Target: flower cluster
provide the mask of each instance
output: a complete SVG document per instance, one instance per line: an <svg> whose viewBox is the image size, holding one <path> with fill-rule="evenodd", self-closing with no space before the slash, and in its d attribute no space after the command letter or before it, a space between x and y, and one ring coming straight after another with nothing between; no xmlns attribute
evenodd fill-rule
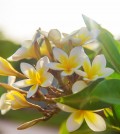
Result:
<svg viewBox="0 0 120 134"><path fill-rule="evenodd" d="M72 113L68 119L66 123L67 131L72 132L80 128L84 120L85 120L89 128L94 131L102 131L106 130L106 124L103 115L98 113L103 113L104 108L94 110L71 107L70 105L63 102L57 101L57 98L63 98L67 96L76 94L81 92L98 79L103 78L103 79L112 74L115 71L107 66L107 62L105 56L98 51L94 47L96 43L96 38L100 32L98 30L94 30L90 31L85 27L68 34L62 34L59 30L55 29L50 30L48 33L43 31L40 29L37 30L32 40L30 41L25 41L17 51L6 60L0 56L0 75L8 76L8 83L0 83L0 86L4 87L8 91L1 96L0 101L0 106L1 114L4 114L10 110L10 109L15 110L23 108L34 108L43 114L43 117L38 119L37 122L34 120L26 124L21 125L18 129L23 129L31 126L41 120L46 120L50 118L61 110ZM20 66L21 72L19 72L13 68L11 64L7 61L20 61ZM39 104L32 103L32 100L39 102L42 101L46 102L44 107ZM29 64L29 59L33 59L33 65ZM27 58L28 63L22 61Z"/></svg>

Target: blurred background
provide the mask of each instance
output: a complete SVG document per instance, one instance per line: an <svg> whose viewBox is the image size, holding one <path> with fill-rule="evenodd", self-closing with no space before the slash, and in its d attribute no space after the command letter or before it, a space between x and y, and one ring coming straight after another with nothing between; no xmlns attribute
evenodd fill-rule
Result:
<svg viewBox="0 0 120 134"><path fill-rule="evenodd" d="M34 34L36 30L40 27L43 31L48 31L51 29L56 28L63 32L69 33L75 30L80 28L85 25L82 18L82 13L89 17L95 20L100 24L111 32L118 38L120 34L120 1L118 0L89 0L91 1L85 0L44 0L0 0L0 56L7 58L11 55L20 47L19 45L26 40L30 40ZM16 111L9 111L6 115L2 116L0 114L0 134L34 134L32 133L39 134L58 134L58 129L62 121L64 121L68 115L62 112L58 115L48 121L44 123L39 123L39 125L23 131L16 130L17 126L24 122L31 120L40 116L36 111L26 110L20 110ZM16 63L12 63L15 68L19 70L19 64L17 61ZM7 81L6 77L0 77L0 81ZM0 94L2 94L5 90L0 87Z"/></svg>

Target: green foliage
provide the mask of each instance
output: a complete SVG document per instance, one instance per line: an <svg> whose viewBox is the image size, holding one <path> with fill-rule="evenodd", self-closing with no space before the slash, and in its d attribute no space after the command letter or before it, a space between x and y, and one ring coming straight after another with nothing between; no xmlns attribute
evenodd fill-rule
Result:
<svg viewBox="0 0 120 134"><path fill-rule="evenodd" d="M78 109L93 110L99 109L107 107L109 107L113 104L119 104L120 106L120 80L116 79L112 79L108 80L102 80L104 81L98 80L94 82L89 86L82 91L75 94L70 95L65 97L63 97L56 99L57 102L62 103L67 105Z"/></svg>

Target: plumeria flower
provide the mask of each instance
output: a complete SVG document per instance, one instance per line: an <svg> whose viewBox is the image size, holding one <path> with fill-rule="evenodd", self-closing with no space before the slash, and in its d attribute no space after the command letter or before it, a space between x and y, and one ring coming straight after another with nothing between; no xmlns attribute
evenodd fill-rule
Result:
<svg viewBox="0 0 120 134"><path fill-rule="evenodd" d="M97 111L81 110L76 109L66 105L65 104L57 103L57 106L62 110L66 112L68 112L72 113L67 120L66 125L67 128L69 132L72 132L80 128L84 120L85 120L90 129L94 131L104 131L106 128L106 124L104 120L101 116L94 112L97 112L98 110ZM83 81L78 81L74 83L72 87L73 94L74 93L76 93L81 91L88 85Z"/></svg>
<svg viewBox="0 0 120 134"><path fill-rule="evenodd" d="M85 120L85 121L90 129L97 132L106 130L106 124L103 118L94 111L85 110L81 110L75 109L66 105L59 103L57 103L57 106L62 110L66 112L68 112L72 113L69 117L66 123L66 126L69 132L72 132L78 129L82 124L84 120Z"/></svg>
<svg viewBox="0 0 120 134"><path fill-rule="evenodd" d="M0 99L0 106L1 114L5 114L7 112L11 109L16 110L18 109L30 107L30 103L26 100L24 95L16 91L9 91L11 92L5 93L3 94Z"/></svg>
<svg viewBox="0 0 120 134"><path fill-rule="evenodd" d="M86 44L87 44L95 40L99 33L99 31L97 30L87 31L89 30L85 27L83 27L80 29L75 31L68 35L67 34L63 34L65 35L65 39L64 37L61 42L62 44L66 44L70 41L72 41L72 44L76 46L80 46Z"/></svg>
<svg viewBox="0 0 120 134"><path fill-rule="evenodd" d="M114 71L113 69L109 68L106 67L106 60L103 54L99 55L97 55L94 59L91 65L90 60L88 56L86 54L86 57L83 63L83 67L84 71L78 70L75 71L78 75L83 76L84 80L88 80L91 81L95 80L99 78L104 78L112 74Z"/></svg>
<svg viewBox="0 0 120 134"><path fill-rule="evenodd" d="M6 60L4 58L0 57L0 75L7 76L11 76L24 77L24 75L23 75L14 69L10 63Z"/></svg>
<svg viewBox="0 0 120 134"><path fill-rule="evenodd" d="M49 63L49 67L54 70L60 70L62 71L61 75L64 76L72 75L75 71L76 70L77 70L82 66L84 58L84 51L82 47L76 47L72 49L69 55L69 56L62 50L58 48L54 48L53 51L54 56L57 60L59 62Z"/></svg>
<svg viewBox="0 0 120 134"><path fill-rule="evenodd" d="M21 66L21 70L23 73L23 74L28 78L14 83L14 86L21 88L24 87L32 86L28 92L27 96L28 98L35 94L38 89L39 86L43 87L47 87L51 85L53 80L53 75L47 71L50 69L47 66L48 62L49 64L49 60L46 56L42 58L37 62L36 67L35 69L32 65L31 65L27 63L21 63L20 68Z"/></svg>
<svg viewBox="0 0 120 134"><path fill-rule="evenodd" d="M38 29L35 35L34 34L33 40L27 40L22 43L24 44L21 44L21 46L13 55L8 58L9 61L18 61L22 59L28 59L35 58L35 60L38 56L35 48L35 44L37 41L39 37L40 39L40 33Z"/></svg>

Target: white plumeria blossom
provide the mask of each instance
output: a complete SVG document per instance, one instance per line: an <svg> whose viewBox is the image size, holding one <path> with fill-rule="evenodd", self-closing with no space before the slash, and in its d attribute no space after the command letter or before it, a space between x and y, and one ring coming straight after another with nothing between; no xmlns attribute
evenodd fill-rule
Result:
<svg viewBox="0 0 120 134"><path fill-rule="evenodd" d="M11 56L7 59L10 61L18 61L22 59L23 59L37 58L37 56L35 50L35 45L34 47L35 43L36 42L37 42L40 37L40 33L38 29L37 31L33 37L33 39L31 40L27 40L22 43L20 48Z"/></svg>
<svg viewBox="0 0 120 134"><path fill-rule="evenodd" d="M103 54L99 55L97 55L93 60L92 65L89 58L86 54L86 57L83 63L83 67L84 71L78 70L75 71L78 75L83 76L84 80L87 80L91 81L95 80L99 78L104 78L112 74L114 71L113 69L106 67L106 60Z"/></svg>
<svg viewBox="0 0 120 134"><path fill-rule="evenodd" d="M69 55L69 56L61 49L55 47L53 50L54 57L55 57L58 62L53 62L52 64L52 62L48 64L49 67L54 70L58 70L62 71L61 75L64 76L72 75L75 71L76 70L77 70L82 66L84 58L85 53L82 47L76 47L72 49Z"/></svg>
<svg viewBox="0 0 120 134"><path fill-rule="evenodd" d="M11 91L7 93L5 93L1 96L0 101L0 106L1 114L4 114L10 110L10 109L15 110L19 109L24 108L30 107L30 103L25 99L25 95L24 95L17 91L12 91L14 90Z"/></svg>
<svg viewBox="0 0 120 134"><path fill-rule="evenodd" d="M27 63L21 63L20 67L22 72L23 72L23 74L28 78L14 83L14 86L21 88L24 87L32 86L28 92L27 96L28 98L35 94L38 89L39 86L43 87L47 87L51 85L53 80L53 75L47 71L50 69L47 66L47 65L49 62L49 60L47 56L44 56L44 57L40 59L37 63L35 68L31 65Z"/></svg>
<svg viewBox="0 0 120 134"><path fill-rule="evenodd" d="M99 115L94 112L96 111L81 110L75 109L66 105L59 103L57 103L57 106L62 110L66 112L68 112L72 113L67 120L66 125L67 128L69 132L72 132L80 128L84 120L85 120L90 129L97 132L101 131L105 131L106 129L106 124L103 118Z"/></svg>
<svg viewBox="0 0 120 134"><path fill-rule="evenodd" d="M67 120L66 125L67 128L69 132L72 132L80 128L84 120L85 120L90 129L94 131L102 131L106 130L106 124L103 118L99 115L94 112L101 111L101 110L92 111L86 110L79 110L66 105L65 104L57 103L57 106L62 110L66 112L68 112L72 113ZM87 84L83 81L80 80L80 81L75 82L72 87L72 92L75 93L82 91L86 86L87 88Z"/></svg>
<svg viewBox="0 0 120 134"><path fill-rule="evenodd" d="M75 31L70 34L66 35L68 34L64 34L65 36L66 37L61 40L62 45L63 44L68 44L69 41L72 41L73 45L83 45L91 42L95 40L99 33L99 31L97 30L87 31L89 30L85 27L83 27L80 29Z"/></svg>

